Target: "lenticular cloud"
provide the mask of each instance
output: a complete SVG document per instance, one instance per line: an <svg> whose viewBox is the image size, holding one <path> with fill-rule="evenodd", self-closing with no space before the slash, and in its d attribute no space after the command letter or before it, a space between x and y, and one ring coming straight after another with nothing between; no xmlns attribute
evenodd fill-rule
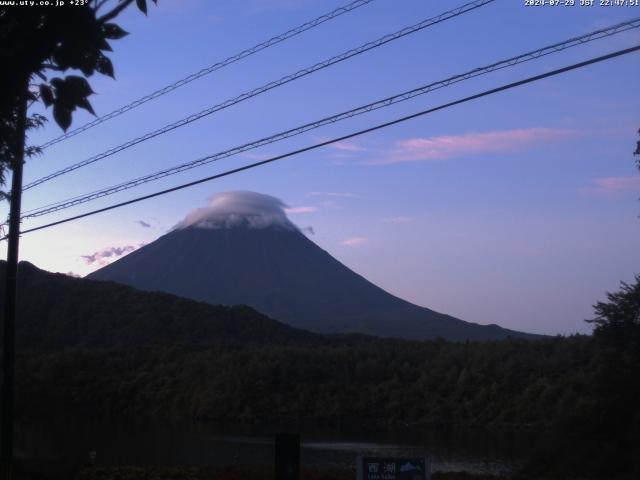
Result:
<svg viewBox="0 0 640 480"><path fill-rule="evenodd" d="M288 219L285 212L286 204L279 199L268 195L247 191L222 192L214 195L208 206L191 211L183 220L176 225L174 229L182 229L193 226L198 228L211 229L231 228L238 226L244 226L257 229L275 225L289 228L296 229L292 222Z"/></svg>

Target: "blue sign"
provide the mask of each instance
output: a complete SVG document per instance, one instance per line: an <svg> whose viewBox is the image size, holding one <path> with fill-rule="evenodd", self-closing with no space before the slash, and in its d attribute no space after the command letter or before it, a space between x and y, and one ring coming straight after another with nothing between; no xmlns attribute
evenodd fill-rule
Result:
<svg viewBox="0 0 640 480"><path fill-rule="evenodd" d="M430 463L424 458L394 458L372 457L359 457L357 466L358 474L358 480L430 480Z"/></svg>

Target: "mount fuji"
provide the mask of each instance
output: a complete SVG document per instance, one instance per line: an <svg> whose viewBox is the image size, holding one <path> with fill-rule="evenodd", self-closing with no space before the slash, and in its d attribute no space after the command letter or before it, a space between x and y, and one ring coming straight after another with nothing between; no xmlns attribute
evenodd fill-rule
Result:
<svg viewBox="0 0 640 480"><path fill-rule="evenodd" d="M295 327L321 333L361 333L379 336L417 339L480 340L535 336L491 325L481 325L464 321L408 302L385 291L348 268L306 237L287 217L284 203L273 197L253 192L229 192L216 195L208 207L199 209L191 213L171 231L151 243L88 275L88 279L115 282L150 291L161 291L208 303L229 305L246 304L271 317Z"/></svg>

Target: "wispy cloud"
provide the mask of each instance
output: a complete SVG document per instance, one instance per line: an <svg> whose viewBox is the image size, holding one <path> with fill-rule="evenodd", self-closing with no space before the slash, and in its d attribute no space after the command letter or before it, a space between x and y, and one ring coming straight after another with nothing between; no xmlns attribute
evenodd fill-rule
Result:
<svg viewBox="0 0 640 480"><path fill-rule="evenodd" d="M400 215L402 216L398 216L383 218L382 221L386 223L393 223L397 224L406 223L412 222L414 219L413 217L405 216Z"/></svg>
<svg viewBox="0 0 640 480"><path fill-rule="evenodd" d="M368 239L364 237L353 237L340 242L343 245L351 247L356 247L364 244L368 242Z"/></svg>
<svg viewBox="0 0 640 480"><path fill-rule="evenodd" d="M531 128L527 129L521 129L475 133L452 136L440 136L424 138L415 138L398 141L393 147L383 153L382 158L372 160L368 163L383 164L450 159L467 155L490 153L499 153L516 151L552 141L559 141L575 137L577 132L570 129Z"/></svg>
<svg viewBox="0 0 640 480"><path fill-rule="evenodd" d="M340 151L347 152L364 152L368 150L366 148L352 141L343 141L339 142L335 142L327 146Z"/></svg>
<svg viewBox="0 0 640 480"><path fill-rule="evenodd" d="M353 158L354 156L358 156L370 150L361 144L352 140L346 140L328 144L324 147L334 152L326 154L330 158L338 159ZM316 142L325 142L331 139L329 137L319 136L312 136L311 138Z"/></svg>
<svg viewBox="0 0 640 480"><path fill-rule="evenodd" d="M640 191L640 176L618 176L616 177L605 177L592 180L592 185L581 189L582 192L586 193L606 195L610 195L627 191L634 190Z"/></svg>
<svg viewBox="0 0 640 480"><path fill-rule="evenodd" d="M284 209L287 214L293 214L310 213L318 211L318 207L314 206L301 206L297 207L293 207L287 208Z"/></svg>
<svg viewBox="0 0 640 480"><path fill-rule="evenodd" d="M354 193L348 192L323 192L313 191L315 192L310 192L306 195L313 196L321 196L336 197L353 198L358 196Z"/></svg>
<svg viewBox="0 0 640 480"><path fill-rule="evenodd" d="M89 255L81 255L81 257L87 265L92 265L96 263L101 266L108 264L110 259L120 257L137 249L139 247L132 245L127 245L122 247L108 247L102 250L93 253ZM140 244L141 247L144 244Z"/></svg>

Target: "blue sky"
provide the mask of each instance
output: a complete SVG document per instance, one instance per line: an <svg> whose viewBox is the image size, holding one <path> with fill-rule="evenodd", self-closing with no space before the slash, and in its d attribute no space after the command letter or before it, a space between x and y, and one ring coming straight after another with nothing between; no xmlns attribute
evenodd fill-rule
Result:
<svg viewBox="0 0 640 480"><path fill-rule="evenodd" d="M394 294L421 305L471 321L548 334L591 331L583 320L592 316L592 304L639 272L640 179L632 156L639 126L638 53L440 112L343 143L146 202L23 236L20 257L48 270L85 274L100 266L83 257L117 247L108 261L162 235L193 209L205 205L215 191L251 190L279 197L292 208L290 218L301 227L313 226L312 240L354 270ZM277 89L24 193L24 210L77 195L206 155L548 44L639 16L639 7L525 7L523 1L498 1ZM94 108L99 115L348 2L344 1L256 0L225 2L198 0L161 0L146 17L132 9L118 22L132 34L112 44L116 78L92 77ZM47 150L26 165L25 183L154 129L354 47L464 3L451 1L379 0L224 69ZM181 183L382 122L557 67L640 43L640 33L633 31L434 92L411 101L327 127L73 209L25 222L26 228ZM30 138L36 145L58 135L61 131L52 123ZM74 117L74 127L92 119L82 111Z"/></svg>

